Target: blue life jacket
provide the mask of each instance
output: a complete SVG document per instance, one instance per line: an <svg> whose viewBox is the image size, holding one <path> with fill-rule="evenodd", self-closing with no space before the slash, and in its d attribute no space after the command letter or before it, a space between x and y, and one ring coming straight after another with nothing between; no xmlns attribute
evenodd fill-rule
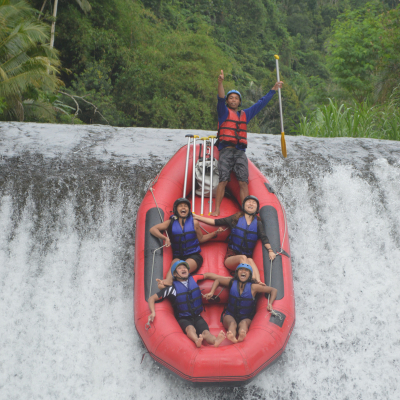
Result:
<svg viewBox="0 0 400 400"><path fill-rule="evenodd" d="M191 254L201 252L200 246L194 226L193 218L191 212L186 219L184 225L183 230L176 216L172 216L171 229L168 231L171 233L170 237L173 254L173 258L180 258L183 256L187 256Z"/></svg>
<svg viewBox="0 0 400 400"><path fill-rule="evenodd" d="M236 226L232 228L231 233L229 238L229 242L228 247L248 257L252 256L254 248L258 239L257 228L257 220L255 217L252 222L248 227L245 216L240 217Z"/></svg>
<svg viewBox="0 0 400 400"><path fill-rule="evenodd" d="M252 282L247 282L241 296L239 293L239 284L240 284L238 280L234 280L232 286L230 290L229 296L228 303L225 314L231 315L235 318L242 319L248 318L252 319L254 317L255 311L256 302L253 298L251 291Z"/></svg>
<svg viewBox="0 0 400 400"><path fill-rule="evenodd" d="M177 318L190 316L194 317L199 315L203 309L201 296L202 297L200 289L198 285L193 278L194 277L189 276L188 281L188 289L184 284L179 281L175 280L173 281L173 285L176 291L175 312Z"/></svg>

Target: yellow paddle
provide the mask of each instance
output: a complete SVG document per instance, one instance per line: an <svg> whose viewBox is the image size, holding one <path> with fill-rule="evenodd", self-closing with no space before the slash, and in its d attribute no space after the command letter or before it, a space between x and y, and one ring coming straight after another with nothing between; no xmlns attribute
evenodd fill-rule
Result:
<svg viewBox="0 0 400 400"><path fill-rule="evenodd" d="M280 88L278 89L279 99L280 112L281 130L281 148L283 157L286 158L287 156L286 145L284 132L283 121L282 103L281 94L281 90ZM278 55L274 55L276 61L277 79L278 83L280 81L279 70L279 64L278 59L279 61L279 57Z"/></svg>

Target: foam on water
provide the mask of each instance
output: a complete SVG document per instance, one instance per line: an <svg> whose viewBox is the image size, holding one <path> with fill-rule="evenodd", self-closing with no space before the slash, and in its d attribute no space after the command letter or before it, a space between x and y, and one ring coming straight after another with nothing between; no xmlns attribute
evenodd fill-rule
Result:
<svg viewBox="0 0 400 400"><path fill-rule="evenodd" d="M0 130L0 399L203 399L393 399L399 397L400 347L399 289L400 227L400 143L373 140L286 138L289 158L284 161L280 155L279 138L268 135L250 135L249 156L270 180L287 212L296 299L296 325L283 356L245 388L215 388L193 389L158 367L147 354L142 361L145 350L134 328L133 309L133 260L136 211L150 180L185 141L183 131L100 127L78 127L26 124L1 124Z"/></svg>

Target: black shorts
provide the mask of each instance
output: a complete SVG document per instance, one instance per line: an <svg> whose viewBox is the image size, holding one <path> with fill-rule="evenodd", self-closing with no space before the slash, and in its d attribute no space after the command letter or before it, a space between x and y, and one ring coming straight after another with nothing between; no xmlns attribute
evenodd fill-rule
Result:
<svg viewBox="0 0 400 400"><path fill-rule="evenodd" d="M219 156L219 161L218 165L219 173L219 181L221 182L230 181L230 174L232 170L233 170L238 180L248 183L248 178L249 174L248 167L248 160L245 152L231 147L226 147L220 151Z"/></svg>
<svg viewBox="0 0 400 400"><path fill-rule="evenodd" d="M235 316L231 314L227 311L222 315L222 319L227 315L228 315L234 318L237 324L239 325L240 322L245 319L249 319L251 320L253 319L255 314L249 316L243 317L239 316Z"/></svg>
<svg viewBox="0 0 400 400"><path fill-rule="evenodd" d="M203 262L203 258L200 253L194 253L189 255L180 257L175 257L173 258L178 258L181 260L185 261L188 259L192 259L196 262L197 266L197 270L198 269L202 266Z"/></svg>
<svg viewBox="0 0 400 400"><path fill-rule="evenodd" d="M200 315L199 316L191 317L181 317L178 321L178 322L184 333L186 333L186 328L191 325L195 327L196 331L197 336L198 335L202 334L205 330L209 330L208 324L206 322Z"/></svg>

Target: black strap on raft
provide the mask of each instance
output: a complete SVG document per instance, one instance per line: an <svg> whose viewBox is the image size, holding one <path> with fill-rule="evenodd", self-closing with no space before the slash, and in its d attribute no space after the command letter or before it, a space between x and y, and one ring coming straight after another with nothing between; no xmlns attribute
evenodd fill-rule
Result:
<svg viewBox="0 0 400 400"><path fill-rule="evenodd" d="M221 314L220 321L222 324L223 322L223 318L227 309L227 305L226 304Z"/></svg>
<svg viewBox="0 0 400 400"><path fill-rule="evenodd" d="M142 356L142 359L140 364L142 364L143 361L146 354L149 354L149 351L145 352Z"/></svg>

